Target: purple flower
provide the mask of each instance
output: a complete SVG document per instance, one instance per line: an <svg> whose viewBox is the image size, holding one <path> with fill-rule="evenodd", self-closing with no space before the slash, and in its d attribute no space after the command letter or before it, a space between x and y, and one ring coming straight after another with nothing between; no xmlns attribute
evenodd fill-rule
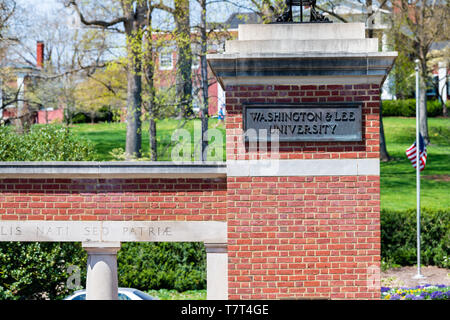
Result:
<svg viewBox="0 0 450 320"><path fill-rule="evenodd" d="M381 287L381 291L382 293L385 292L389 291L391 289L388 287Z"/></svg>
<svg viewBox="0 0 450 320"><path fill-rule="evenodd" d="M414 299L416 296L412 294L409 294L405 296L405 300L414 300Z"/></svg>
<svg viewBox="0 0 450 320"><path fill-rule="evenodd" d="M414 300L423 300L425 299L421 296L415 296L411 299Z"/></svg>
<svg viewBox="0 0 450 320"><path fill-rule="evenodd" d="M444 296L442 292L438 291L435 291L431 293L431 299L434 300L439 300L444 298Z"/></svg>
<svg viewBox="0 0 450 320"><path fill-rule="evenodd" d="M447 286L442 284L440 285L436 285L437 288L444 288Z"/></svg>
<svg viewBox="0 0 450 320"><path fill-rule="evenodd" d="M389 300L399 300L402 298L398 295L396 294L392 296L391 296Z"/></svg>

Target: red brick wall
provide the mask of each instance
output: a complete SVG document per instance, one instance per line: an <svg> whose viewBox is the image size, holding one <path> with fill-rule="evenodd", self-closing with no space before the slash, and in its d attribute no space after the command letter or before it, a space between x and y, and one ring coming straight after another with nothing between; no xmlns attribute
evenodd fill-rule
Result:
<svg viewBox="0 0 450 320"><path fill-rule="evenodd" d="M379 85L360 84L358 85L286 85L230 86L226 87L227 119L226 123L227 133L227 142L226 151L228 160L246 160L250 157L238 148L242 137L242 104L246 102L265 103L299 103L322 102L363 102L362 110L363 116L363 141L342 143L330 142L313 143L303 142L280 142L280 159L327 159L360 158L379 158L379 118L380 90Z"/></svg>
<svg viewBox="0 0 450 320"><path fill-rule="evenodd" d="M380 298L379 282L372 286L373 279L379 277L380 255L379 176L326 176L324 177L228 177L229 299L272 299L315 296L335 299L348 298Z"/></svg>
<svg viewBox="0 0 450 320"><path fill-rule="evenodd" d="M131 220L226 221L226 179L113 179L109 180L101 179L0 179L0 220Z"/></svg>
<svg viewBox="0 0 450 320"><path fill-rule="evenodd" d="M59 109L50 111L42 110L41 110L37 112L37 123L39 124L43 124L55 122L60 123L64 120L63 109Z"/></svg>

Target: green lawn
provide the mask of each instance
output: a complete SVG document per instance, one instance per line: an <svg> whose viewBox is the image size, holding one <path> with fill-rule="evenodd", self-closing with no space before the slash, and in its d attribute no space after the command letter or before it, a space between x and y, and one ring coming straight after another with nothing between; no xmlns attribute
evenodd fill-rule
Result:
<svg viewBox="0 0 450 320"><path fill-rule="evenodd" d="M157 298L160 300L206 300L206 296L207 294L206 290L191 290L183 292L179 292L175 290L161 289L159 290L148 290L147 293L152 296Z"/></svg>
<svg viewBox="0 0 450 320"><path fill-rule="evenodd" d="M98 160L103 161L116 160L110 153L113 149L118 148L125 149L126 133L126 123L101 123L99 124L78 124L73 127L73 131L81 137L88 139L95 145ZM157 121L157 139L158 161L166 161L170 160L170 155L172 150L172 146L177 143L172 142L172 134L176 128L185 129L190 132L193 139L194 125L197 129L196 133L201 130L201 120L188 121L183 126L183 121L179 121L171 119L166 119ZM142 130L142 151L144 156L148 156L149 146L148 122L144 122ZM216 128L222 132L224 146L225 144L225 132L224 125L222 124ZM209 119L209 129L213 128L217 123L217 119ZM225 153L222 158L225 160Z"/></svg>
<svg viewBox="0 0 450 320"><path fill-rule="evenodd" d="M406 118L388 117L383 119L388 152L394 160L386 163L381 163L381 205L383 209L407 209L416 207L416 171L406 157L405 152L408 147L415 141L415 118ZM428 157L425 170L421 174L421 207L440 209L450 209L450 119L438 118L429 118L428 123L431 142L427 149Z"/></svg>
<svg viewBox="0 0 450 320"><path fill-rule="evenodd" d="M414 209L416 205L416 185L415 170L406 157L405 151L415 140L415 118L386 117L384 121L387 149L393 160L387 163L381 163L381 205L383 209ZM422 173L421 186L422 193L421 198L423 208L449 209L450 205L450 119L438 118L429 118L429 131L432 143L427 147L428 157L426 168ZM125 123L115 123L111 124L85 124L75 125L73 129L79 136L86 138L94 143L98 159L104 161L115 159L108 153L115 148L125 148L126 127ZM170 159L173 142L171 142L172 132L183 123L168 119L157 121L158 160L166 161ZM143 125L143 152L148 154L148 124ZM194 125L199 126L200 120L194 120L186 123L183 127L192 134ZM217 119L211 119L208 126L212 128L217 124ZM223 140L225 144L225 132L222 124L218 128L223 134Z"/></svg>

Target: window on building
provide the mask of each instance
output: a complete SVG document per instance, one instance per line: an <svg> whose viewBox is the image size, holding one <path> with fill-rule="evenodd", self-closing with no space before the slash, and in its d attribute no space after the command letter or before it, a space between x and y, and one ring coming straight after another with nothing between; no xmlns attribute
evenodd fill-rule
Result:
<svg viewBox="0 0 450 320"><path fill-rule="evenodd" d="M173 56L172 52L168 51L163 51L159 53L159 69L162 70L172 70L173 68Z"/></svg>

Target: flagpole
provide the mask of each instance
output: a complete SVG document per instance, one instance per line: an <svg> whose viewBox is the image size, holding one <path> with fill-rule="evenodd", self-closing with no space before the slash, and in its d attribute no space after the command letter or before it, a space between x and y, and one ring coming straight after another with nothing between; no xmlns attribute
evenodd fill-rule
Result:
<svg viewBox="0 0 450 320"><path fill-rule="evenodd" d="M417 204L417 259L417 273L414 277L414 279L421 279L426 278L421 274L421 270L420 239L420 230L421 226L420 221L421 212L420 199L420 109L419 111L420 102L419 64L420 60L415 60L416 64L415 70L416 72L416 188L417 196L416 194Z"/></svg>

